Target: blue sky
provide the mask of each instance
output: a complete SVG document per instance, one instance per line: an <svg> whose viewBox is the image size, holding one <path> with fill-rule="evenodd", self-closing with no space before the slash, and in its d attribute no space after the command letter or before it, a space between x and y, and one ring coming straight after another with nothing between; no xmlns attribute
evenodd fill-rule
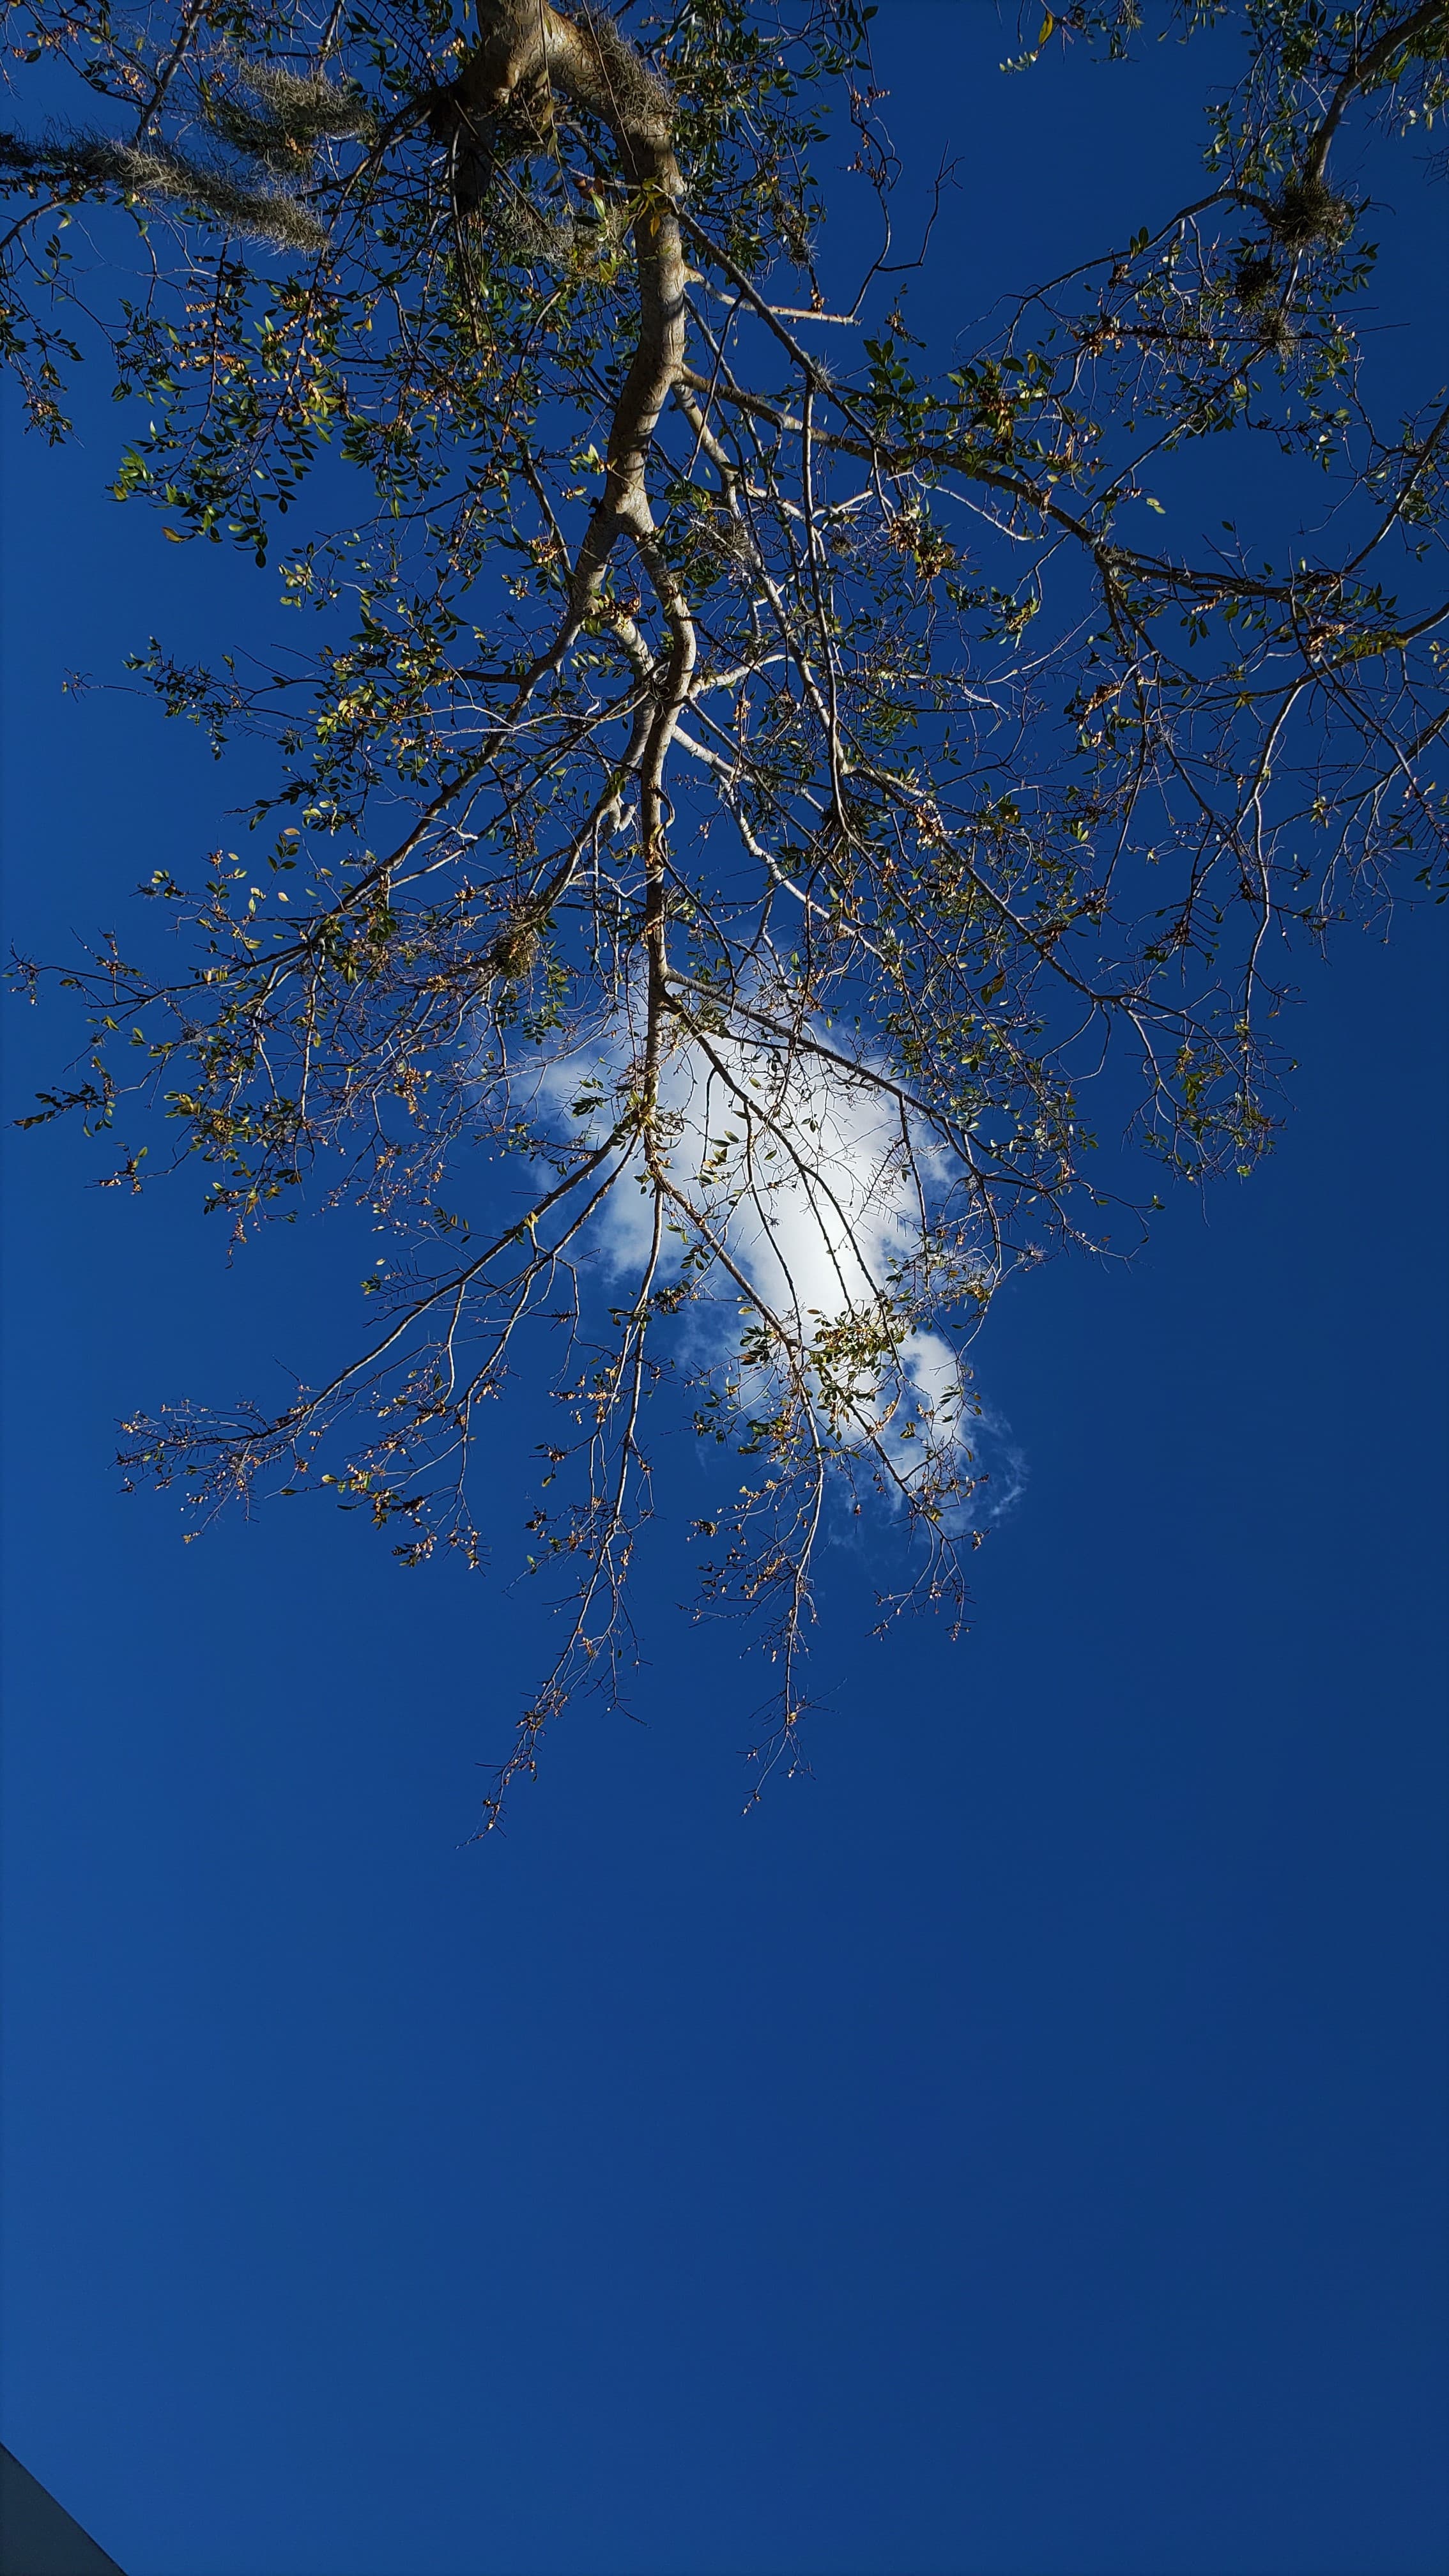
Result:
<svg viewBox="0 0 1449 2576"><path fill-rule="evenodd" d="M108 1469L117 1414L161 1397L268 1386L347 1327L370 1238L298 1228L233 1265L184 1190L97 1193L95 1156L68 1134L9 1140L3 2437L134 2576L1335 2576L1432 2576L1449 2558L1445 2315L1445 915L1345 937L1294 1020L1298 1114L1258 1180L1173 1206L1130 1271L1059 1263L1005 1297L978 1352L979 1381L1028 1471L1022 1500L978 1558L974 1633L863 1634L861 1561L833 1552L823 1577L813 1770L741 1816L750 1714L765 1686L728 1631L689 1629L660 1576L633 1723L587 1708L566 1722L504 1837L467 1848L485 1775L536 1663L538 1615L508 1574L402 1573L354 1521L276 1510L185 1547L169 1502L120 1497ZM244 781L124 694L61 695L63 669L109 678L145 635L204 636L271 629L271 576L160 543L156 524L103 498L119 421L100 397L59 459L10 439L6 486L6 832L11 936L48 954L112 921L137 878L225 841ZM1015 30L991 11L888 0L880 56L919 169L964 150L933 321L1158 207L1194 148L1197 71L1174 47L1129 71L993 86ZM13 1109L65 1058L65 1022L11 1007L4 1026ZM515 1452L498 1458L500 1526L511 1528Z"/></svg>

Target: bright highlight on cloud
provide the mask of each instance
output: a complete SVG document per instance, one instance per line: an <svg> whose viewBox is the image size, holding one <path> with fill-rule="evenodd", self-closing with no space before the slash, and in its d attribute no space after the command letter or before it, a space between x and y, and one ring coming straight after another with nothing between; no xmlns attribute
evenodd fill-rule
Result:
<svg viewBox="0 0 1449 2576"><path fill-rule="evenodd" d="M822 1354L846 1408L835 1407L835 1428L846 1449L877 1442L907 1486L944 1454L971 1490L954 1516L973 1522L997 1517L1021 1487L1020 1461L1007 1450L987 1494L979 1490L982 1436L994 1427L964 1385L962 1360L944 1335L909 1321L912 1280L924 1239L955 1179L950 1160L891 1087L886 1069L863 1054L851 1061L835 1029L807 1025L790 1040L708 1031L678 1044L660 1077L661 1128L669 1175L717 1253L707 1289L692 1308L692 1355L702 1367L730 1367L745 1412L769 1409L771 1368L738 1356L752 1307L796 1342ZM589 1146L607 1136L638 1061L633 1030L624 1019L615 1030L540 1071L536 1111L545 1125ZM610 1196L601 1227L605 1256L617 1278L642 1277L654 1229L652 1190L640 1156ZM690 1234L684 1210L673 1210L665 1257L669 1275L679 1276Z"/></svg>

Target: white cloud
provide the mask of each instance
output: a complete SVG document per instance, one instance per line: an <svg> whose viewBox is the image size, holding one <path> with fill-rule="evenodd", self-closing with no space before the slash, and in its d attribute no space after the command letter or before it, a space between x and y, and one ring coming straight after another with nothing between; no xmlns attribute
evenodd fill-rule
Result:
<svg viewBox="0 0 1449 2576"><path fill-rule="evenodd" d="M908 1292L924 1229L938 1214L956 1178L950 1159L881 1079L886 1069L863 1052L850 1062L837 1032L817 1025L801 1031L803 1044L729 1033L679 1041L661 1072L660 1105L669 1177L701 1217L737 1278L721 1262L691 1316L696 1357L711 1366L737 1355L742 1321L752 1296L791 1336L810 1343L832 1327L880 1320L892 1295ZM958 1458L977 1451L983 1419L962 1387L962 1360L942 1333L912 1326L882 1362L855 1373L856 1419L845 1435L856 1446L873 1434L906 1477L931 1445ZM544 1063L537 1076L536 1117L579 1143L603 1139L637 1070L640 1038L631 1015L582 1046ZM604 1255L616 1275L641 1275L653 1232L652 1198L641 1161L615 1187L601 1219ZM995 1518L1020 1485L1019 1462L1011 1454L1005 1483L968 1512L971 1519ZM764 1392L758 1371L740 1390L751 1410ZM668 1239L668 1267L676 1272L686 1247L676 1234Z"/></svg>

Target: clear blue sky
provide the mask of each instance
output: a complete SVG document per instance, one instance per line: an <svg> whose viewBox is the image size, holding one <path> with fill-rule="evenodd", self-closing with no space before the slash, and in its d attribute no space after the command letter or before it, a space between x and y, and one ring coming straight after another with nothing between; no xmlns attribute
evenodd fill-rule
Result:
<svg viewBox="0 0 1449 2576"><path fill-rule="evenodd" d="M280 1509L185 1548L168 1502L122 1499L107 1472L117 1414L168 1395L267 1390L349 1328L368 1238L288 1231L234 1266L184 1190L98 1194L79 1139L27 1136L9 1150L4 2439L136 2576L1429 2576L1448 2564L1445 2217L1445 933L1438 913L1382 938L1350 932L1296 1017L1298 1117L1257 1181L1174 1207L1131 1272L1059 1264L1005 1299L979 1352L979 1379L1028 1464L1025 1496L979 1558L975 1633L956 1650L928 1624L871 1645L854 1559L826 1564L814 1771L740 1817L757 1671L657 1599L635 1725L587 1709L562 1727L506 1838L462 1848L531 1667L538 1631L505 1575L402 1574L356 1522ZM275 632L271 577L177 548L102 496L121 424L97 385L74 453L9 446L4 700L11 936L46 953L124 912L131 884L227 839L244 783L130 697L60 694L67 665L106 679L147 633L204 643L221 578L232 632ZM1128 72L998 83L1015 32L988 10L887 0L880 49L915 168L966 153L940 277L962 308L1162 209L1194 146L1196 77L1175 48ZM65 1056L64 1021L8 1012L11 1114ZM504 1448L499 1525L517 1519Z"/></svg>

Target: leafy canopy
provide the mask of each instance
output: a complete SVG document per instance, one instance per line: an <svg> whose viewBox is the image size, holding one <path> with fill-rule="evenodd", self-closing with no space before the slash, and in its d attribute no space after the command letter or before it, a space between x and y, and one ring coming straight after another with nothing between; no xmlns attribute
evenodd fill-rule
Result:
<svg viewBox="0 0 1449 2576"><path fill-rule="evenodd" d="M147 891L192 934L164 971L104 944L84 977L97 1035L88 1077L41 1104L109 1124L122 1088L109 1043L139 1030L142 1078L238 1231L293 1204L309 1177L397 1226L397 1250L368 1281L376 1331L279 1412L174 1410L129 1426L128 1458L208 1507L263 1482L363 1501L407 1562L479 1540L467 1493L494 1400L531 1334L554 1400L528 1559L567 1578L565 1646L522 1722L487 1816L579 1681L621 1682L628 1566L649 1504L648 1407L665 1368L683 1370L700 1432L745 1459L744 1484L698 1532L705 1604L755 1610L781 1677L769 1753L794 1746L811 1552L836 1492L902 1523L902 1601L962 1598L962 1558L984 1527L963 1348L1006 1272L1060 1242L1100 1241L1123 1185L1092 1130L1124 1126L1173 1175L1250 1170L1272 1137L1277 1015L1294 945L1442 874L1444 388L1412 419L1371 417L1357 331L1373 250L1334 149L1349 127L1419 136L1444 105L1449 7L1263 0L1233 14L1244 58L1178 206L1010 302L939 371L906 326L889 210L900 163L879 121L859 0L639 0L618 17L531 0L267 0L31 0L19 53L44 103L88 89L91 112L0 138L11 203L2 331L34 427L64 437L67 367L98 327L149 424L122 457L116 491L157 503L171 539L239 545L278 569L297 635L273 672L182 666L157 642L137 660L169 714L276 743L276 778L252 816L267 862L223 861L195 894L161 874ZM1207 439L1227 441L1246 491L1264 444L1293 469L1269 555L1227 521L1213 541L1175 543L1153 479ZM845 138L882 214L880 255L842 288L811 156ZM1036 45L1127 51L1136 13L1092 3L1044 19ZM1158 22L1190 35L1226 13L1191 4Z"/></svg>

